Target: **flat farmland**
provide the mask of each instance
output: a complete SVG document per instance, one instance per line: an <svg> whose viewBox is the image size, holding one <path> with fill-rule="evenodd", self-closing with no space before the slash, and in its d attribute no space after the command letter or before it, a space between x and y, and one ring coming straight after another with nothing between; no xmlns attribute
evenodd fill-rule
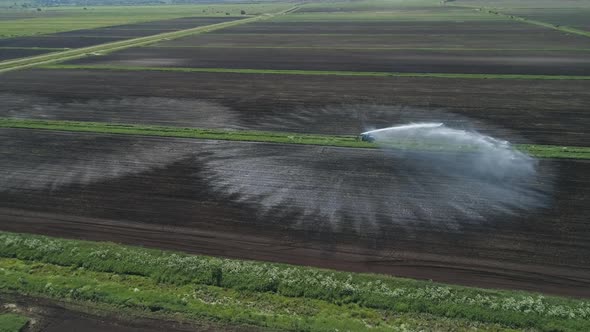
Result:
<svg viewBox="0 0 590 332"><path fill-rule="evenodd" d="M2 129L2 154L0 170L5 175L0 183L0 228L10 231L34 232L96 240L119 241L224 256L295 263L359 271L369 271L484 286L528 289L579 296L589 296L587 205L584 199L588 194L588 162L544 160L539 166L540 182L518 179L510 185L544 194L535 198L536 212L521 213L528 205L515 206L509 197L497 197L493 191L475 189L479 180L470 172L458 171L441 177L433 163L436 154L393 154L379 150L315 147L254 143L244 143ZM440 201L438 195L450 188L456 190L449 201ZM469 194L478 190L477 199Z"/></svg>
<svg viewBox="0 0 590 332"><path fill-rule="evenodd" d="M262 69L297 70L383 72L420 73L508 74L559 75L590 75L590 52L540 51L440 51L418 50L348 50L344 52L338 49L243 48L229 50L223 47L215 48L135 48L100 56L88 57L67 62L74 65L106 65L138 67L156 67Z"/></svg>
<svg viewBox="0 0 590 332"><path fill-rule="evenodd" d="M114 26L92 29L77 30L64 32L52 35L58 37L75 37L79 38L92 37L108 37L112 36L117 37L134 38L166 32L176 31L191 28L236 20L241 17L187 17L183 18L142 23Z"/></svg>
<svg viewBox="0 0 590 332"><path fill-rule="evenodd" d="M589 72L590 64L587 54L590 50L587 38L511 20L481 20L453 21L448 19L428 21L371 21L319 20L306 21L306 14L295 14L277 18L273 21L247 24L216 31L210 34L197 35L159 43L149 47L131 49L103 56L91 57L75 60L68 64L143 67L230 68L297 70L311 70L440 73L561 75L587 76ZM486 17L485 13L477 16Z"/></svg>
<svg viewBox="0 0 590 332"><path fill-rule="evenodd" d="M56 330L167 328L167 321L146 322L133 316L204 322L245 325L294 330L380 330L412 328L439 331L525 329L584 331L590 316L589 302L500 289L532 291L575 298L590 298L589 156L590 45L584 33L474 8L459 1L415 0L360 1L344 2L167 6L157 19L153 8L142 7L130 18L122 17L114 6L88 15L106 15L118 24L75 23L77 28L57 27L53 34L35 35L42 25L28 27L15 38L0 39L0 48L19 56L32 49L45 52L96 44L92 49L71 50L41 58L4 62L0 83L0 266L0 288L14 290L16 303L24 295L114 308L133 321L102 321L99 316L57 310ZM6 233L29 233L115 244L100 244ZM212 28L184 30L242 18L247 19ZM173 31L181 32L139 39L134 38ZM53 302L39 304L51 313ZM161 252L162 248L196 255ZM113 45L97 45L118 40L127 40ZM387 277L348 272L379 273ZM144 246L133 249L119 244Z"/></svg>
<svg viewBox="0 0 590 332"><path fill-rule="evenodd" d="M506 20L478 20L458 21L447 20L443 21L400 21L392 20L367 22L359 21L272 21L255 23L216 31L209 34L191 36L160 43L156 46L228 46L252 47L259 46L290 47L345 47L362 49L371 47L390 48L420 48L493 49L588 49L588 38L563 33L528 24ZM485 18L485 13L479 15Z"/></svg>
<svg viewBox="0 0 590 332"><path fill-rule="evenodd" d="M213 128L272 130L291 132L355 135L365 130L410 122L441 121L460 128L473 128L482 132L517 143L589 146L587 102L590 98L590 81L556 81L407 78L232 74L209 73L139 72L96 70L29 70L4 74L5 80L0 81L0 103L5 106L0 111L2 117L151 124Z"/></svg>
<svg viewBox="0 0 590 332"><path fill-rule="evenodd" d="M590 5L585 8L571 8L563 9L553 8L547 9L539 8L514 9L512 8L504 10L502 12L510 15L514 15L530 19L549 23L560 26L567 26L587 31L590 31Z"/></svg>
<svg viewBox="0 0 590 332"><path fill-rule="evenodd" d="M52 50L46 49L26 49L12 48L8 48L4 49L0 48L0 61L15 58L27 57L52 52Z"/></svg>
<svg viewBox="0 0 590 332"><path fill-rule="evenodd" d="M46 8L38 13L34 8L24 11L25 15L33 14L34 18L22 18L23 11L6 9L0 10L3 19L0 20L0 38L30 36L78 30L148 22L198 16L217 17L243 17L240 11L244 10L249 15L259 15L263 13L274 12L289 8L290 4L277 2L269 3L215 4L193 5L123 6L109 6L85 7L77 6L67 7L59 6Z"/></svg>
<svg viewBox="0 0 590 332"><path fill-rule="evenodd" d="M0 47L28 47L32 48L36 47L51 48L77 48L84 47L127 39L186 29L206 25L224 22L239 19L239 17L186 17L184 18L149 22L145 23L129 24L104 28L88 29L77 30L39 36L21 37L0 39ZM5 51L0 48L0 52Z"/></svg>
<svg viewBox="0 0 590 332"><path fill-rule="evenodd" d="M505 14L517 16L561 26L567 26L583 30L590 31L590 2L583 0L569 0L556 2L547 0L536 1L532 0L511 1L503 0L489 0L485 1L479 0L461 0L454 1L453 5L461 6L494 8Z"/></svg>

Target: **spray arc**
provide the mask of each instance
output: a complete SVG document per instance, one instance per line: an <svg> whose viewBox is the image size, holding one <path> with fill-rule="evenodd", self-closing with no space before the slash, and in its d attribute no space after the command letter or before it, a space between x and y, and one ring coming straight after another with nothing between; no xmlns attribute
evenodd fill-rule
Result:
<svg viewBox="0 0 590 332"><path fill-rule="evenodd" d="M385 134L390 132L397 131L397 132L402 131L420 129L436 128L440 127L444 125L443 123L417 123L415 124L411 124L384 128L367 131L360 134L359 137L361 141L374 142L381 134Z"/></svg>

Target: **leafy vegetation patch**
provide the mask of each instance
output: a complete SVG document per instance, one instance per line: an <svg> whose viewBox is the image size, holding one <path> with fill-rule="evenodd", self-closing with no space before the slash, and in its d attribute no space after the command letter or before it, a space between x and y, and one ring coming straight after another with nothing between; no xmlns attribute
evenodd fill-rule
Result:
<svg viewBox="0 0 590 332"><path fill-rule="evenodd" d="M0 128L16 128L37 129L117 134L156 136L186 138L227 140L232 141L246 141L276 143L314 145L331 146L357 148L378 148L377 144L359 140L357 136L300 134L262 131L210 129L124 124L47 120L0 118ZM590 147L573 147L542 145L521 144L514 147L533 156L543 158L563 158L590 159ZM422 144L415 142L388 142L387 146L394 149L408 149L428 151L463 151L468 152L473 151L473 147L467 146L453 146Z"/></svg>
<svg viewBox="0 0 590 332"><path fill-rule="evenodd" d="M40 236L0 232L0 289L38 296L104 303L114 306L156 312L182 313L189 317L221 320L240 324L245 323L284 329L332 330L339 328L376 331L394 328L412 330L434 325L437 331L466 329L476 327L486 330L502 330L506 328L532 328L544 331L581 331L590 329L590 302L528 293L470 288L377 275L349 273L295 266L199 256L113 244L59 239Z"/></svg>
<svg viewBox="0 0 590 332"><path fill-rule="evenodd" d="M27 317L21 315L10 313L0 313L0 332L18 332L22 331L27 324L29 320Z"/></svg>

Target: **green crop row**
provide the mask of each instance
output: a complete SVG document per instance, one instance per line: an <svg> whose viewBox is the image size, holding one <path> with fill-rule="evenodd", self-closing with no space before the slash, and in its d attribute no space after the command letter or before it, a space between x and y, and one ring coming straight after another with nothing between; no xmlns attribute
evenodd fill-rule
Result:
<svg viewBox="0 0 590 332"><path fill-rule="evenodd" d="M410 330L425 325L424 319L440 326L440 330L464 330L475 327L485 330L499 330L503 328L536 329L544 331L582 331L590 329L590 302L522 292L478 289L376 275L351 273L288 265L208 257L113 244L59 239L42 236L0 232L0 289L30 295L109 304L116 307L168 313L184 313L190 318L201 318L295 330L381 330L404 326Z"/></svg>
<svg viewBox="0 0 590 332"><path fill-rule="evenodd" d="M47 120L0 118L0 128L12 128L35 129L114 134L136 135L219 140L263 142L273 143L313 145L359 148L376 148L380 146L376 144L359 140L357 136L343 135L322 135L261 131L211 129L125 124ZM520 144L514 146L519 150L538 158L559 158L590 159L590 147L575 147L544 145ZM418 142L388 142L386 147L394 149L406 149L426 151L458 151L472 152L475 147L461 146L422 144Z"/></svg>

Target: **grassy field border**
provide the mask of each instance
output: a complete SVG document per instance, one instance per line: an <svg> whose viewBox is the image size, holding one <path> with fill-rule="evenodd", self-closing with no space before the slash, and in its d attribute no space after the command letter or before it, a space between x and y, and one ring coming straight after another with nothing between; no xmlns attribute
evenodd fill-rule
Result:
<svg viewBox="0 0 590 332"><path fill-rule="evenodd" d="M486 330L500 330L504 328L531 328L543 331L580 331L590 329L590 301L543 295L519 291L489 290L413 280L382 275L342 272L316 268L194 255L102 242L71 240L43 236L0 232L0 290L28 295L105 304L115 308L139 309L146 312L193 314L193 318L204 318L233 323L299 330L332 330L338 328L376 331L413 324L428 317L438 324L462 325L471 322Z"/></svg>
<svg viewBox="0 0 590 332"><path fill-rule="evenodd" d="M198 73L226 73L249 74L291 75L350 76L375 77L405 77L428 78L463 79L482 79L535 80L590 80L590 76L546 75L506 74L476 74L454 73L413 73L389 72L338 71L302 70L258 69L213 68L175 67L153 67L131 66L105 65L68 65L59 64L55 65L44 65L39 68L47 69L92 70L127 71L154 71L175 72Z"/></svg>
<svg viewBox="0 0 590 332"><path fill-rule="evenodd" d="M213 129L128 124L50 120L0 118L0 128L36 129L61 131L152 136L199 139L205 139L273 143L311 145L330 146L352 148L379 148L377 144L358 140L358 136L344 135L327 135L292 133L264 131L235 130ZM542 158L590 159L590 147L573 147L548 145L516 144L515 148L532 156ZM458 147L450 147L414 144L388 144L389 147L395 149L407 149L419 151L439 151L443 152L458 151ZM471 152L474 148L466 147L460 147L467 152Z"/></svg>
<svg viewBox="0 0 590 332"><path fill-rule="evenodd" d="M19 314L11 313L6 313L0 312L0 332L20 332L28 325L29 319L28 317Z"/></svg>

